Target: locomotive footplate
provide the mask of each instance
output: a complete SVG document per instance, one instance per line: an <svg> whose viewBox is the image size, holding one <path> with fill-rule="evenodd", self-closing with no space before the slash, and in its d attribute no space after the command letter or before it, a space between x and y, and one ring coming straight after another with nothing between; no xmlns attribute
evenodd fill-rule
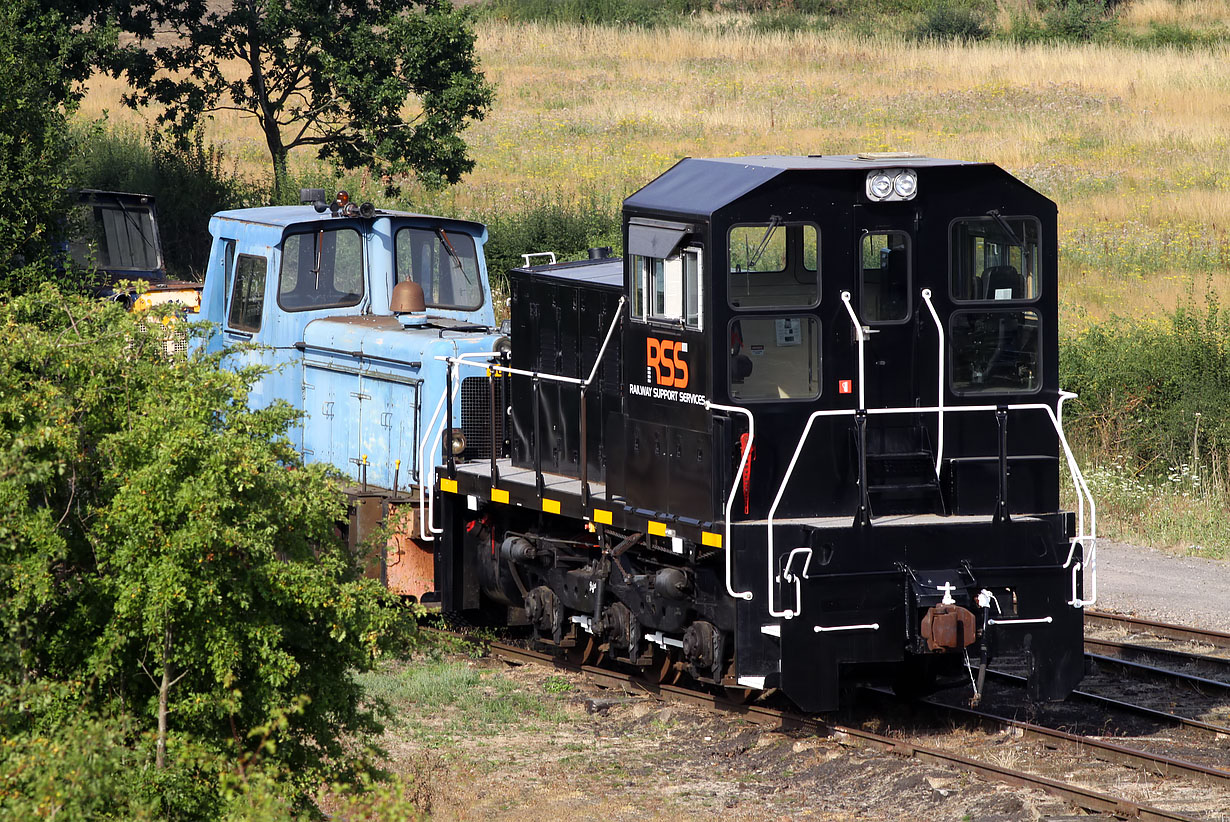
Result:
<svg viewBox="0 0 1230 822"><path fill-rule="evenodd" d="M617 528L684 540L713 548L720 547L723 539L720 527L712 523L672 516L661 512L637 509L627 505L620 499L609 495L603 482L589 481L588 505L579 478L543 472L541 493L533 470L513 466L510 458L497 459L494 475L489 460L457 464L454 478L442 478L439 484L440 490L486 502L516 506Z"/></svg>
<svg viewBox="0 0 1230 822"><path fill-rule="evenodd" d="M998 523L993 518L918 515L878 519L868 528L850 528L847 519L792 520L774 524L773 575L768 574L767 523L740 524L731 537L737 547L736 584L753 590L753 599L738 604L737 632L739 677L782 690L805 710L833 710L839 703L839 682L893 680L942 667L975 669L989 658L1022 652L1029 672L1029 693L1036 702L1065 698L1083 676L1082 611L1068 603L1081 592L1079 544L1069 562L1068 519L1062 516L1022 517ZM954 564L953 544L964 546Z"/></svg>

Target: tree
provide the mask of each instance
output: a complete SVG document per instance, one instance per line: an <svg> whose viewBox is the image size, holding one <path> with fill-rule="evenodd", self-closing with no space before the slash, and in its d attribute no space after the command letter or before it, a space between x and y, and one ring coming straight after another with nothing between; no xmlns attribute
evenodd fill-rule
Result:
<svg viewBox="0 0 1230 822"><path fill-rule="evenodd" d="M284 433L297 414L285 404L252 411L246 393L255 373L226 371L217 355L167 356L167 336L187 332L183 322L162 322L47 287L0 304L0 707L0 737L20 740L0 760L17 749L50 760L36 743L69 729L82 709L104 722L88 729L103 747L139 764L132 790L154 795L173 818L220 818L228 809L228 785L261 783L289 806L305 806L322 784L362 785L374 769L374 752L366 740L380 727L353 674L371 667L380 649L397 640L401 612L336 536L335 524L344 516L343 496L324 468L303 465ZM111 742L122 727L129 729L121 747Z"/></svg>
<svg viewBox="0 0 1230 822"><path fill-rule="evenodd" d="M16 0L0 8L0 204L0 292L22 291L50 275L49 257L65 218L67 178L65 171L71 149L67 122L80 96L80 85L101 50L112 41L110 30L103 25L84 30L74 28L75 16L67 17L32 0Z"/></svg>
<svg viewBox="0 0 1230 822"><path fill-rule="evenodd" d="M156 103L165 107L158 120L182 138L193 132L202 117L223 110L236 110L257 118L273 163L276 197L287 197L287 158L294 149L313 145L320 157L350 168L365 166L390 180L412 173L431 186L457 182L474 164L460 135L471 121L483 118L494 92L478 69L469 17L444 0L282 0L278 3L237 0L215 11L200 0L147 0L144 15L124 14L125 25L137 34L143 45L130 50L124 67L135 90L129 99L132 104ZM178 33L177 41L148 48L155 29L169 29Z"/></svg>

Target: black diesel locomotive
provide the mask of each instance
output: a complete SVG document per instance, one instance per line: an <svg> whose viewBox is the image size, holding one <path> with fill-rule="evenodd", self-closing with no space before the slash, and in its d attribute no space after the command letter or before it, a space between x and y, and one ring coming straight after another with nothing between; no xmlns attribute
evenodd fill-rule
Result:
<svg viewBox="0 0 1230 822"><path fill-rule="evenodd" d="M1063 699L1081 679L1085 565L1093 564L1093 504L1062 434L1057 365L1056 206L994 165L898 155L685 159L624 202L625 257L528 267L511 271L511 357L498 366L452 359L453 381L496 412L465 436L494 444L482 460L449 459L439 481L437 588L446 610L496 609L510 622L530 625L543 644L602 651L610 659L729 688L779 689L805 710L834 709L841 683L874 676L917 682L945 667L968 668L976 691L992 655L1024 651L1034 700ZM1075 514L1059 508L1059 472L1070 471L1081 503Z"/></svg>

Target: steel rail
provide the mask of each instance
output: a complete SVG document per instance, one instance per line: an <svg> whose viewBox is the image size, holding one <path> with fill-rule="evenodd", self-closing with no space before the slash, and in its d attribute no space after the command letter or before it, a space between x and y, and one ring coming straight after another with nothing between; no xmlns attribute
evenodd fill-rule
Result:
<svg viewBox="0 0 1230 822"><path fill-rule="evenodd" d="M1097 759L1148 772L1161 777L1183 777L1214 788L1230 788L1230 772L1188 761L1135 749L1116 743L1046 727L972 708L950 705L927 698L918 700L919 703L954 716L982 723L992 723L998 727L1019 731L1023 738L1034 739L1048 745L1061 746L1089 755ZM872 693L891 697L890 692L869 688Z"/></svg>
<svg viewBox="0 0 1230 822"><path fill-rule="evenodd" d="M1174 640L1203 643L1230 650L1230 633L1188 626L1184 626L1104 612L1086 610L1085 615L1086 626L1094 625L1104 627L1124 628Z"/></svg>
<svg viewBox="0 0 1230 822"><path fill-rule="evenodd" d="M500 642L478 641L491 656L513 662L543 664L581 673L600 685L616 688L637 687L659 698L732 714L757 724L780 730L801 730L859 747L868 748L972 773L1000 783L1040 790L1086 810L1145 820L1163 822L1196 822L1194 817L1128 800L1091 789L973 759L953 752L879 735L860 729L826 723L820 719L758 705L739 704L718 696L681 687L654 682L632 675L590 665L580 665L548 655Z"/></svg>
<svg viewBox="0 0 1230 822"><path fill-rule="evenodd" d="M1230 659L1165 648L1086 637L1084 641L1086 654L1096 654L1114 659L1135 662L1145 658L1162 659L1177 665L1206 665L1226 669L1226 675L1230 677Z"/></svg>
<svg viewBox="0 0 1230 822"><path fill-rule="evenodd" d="M1102 707L1134 714L1151 719L1166 722L1170 724L1212 735L1219 739L1230 737L1230 728L1214 724L1137 704L1125 702L1085 691L1074 690L1067 699L1093 704ZM1024 677L992 670L988 672L988 676L1023 686L1028 682ZM1226 779L1230 781L1230 772L1222 772Z"/></svg>
<svg viewBox="0 0 1230 822"><path fill-rule="evenodd" d="M1230 692L1230 683L1150 665L1117 657L1094 653L1086 650L1085 657L1090 661L1125 672L1143 673L1161 679L1167 680L1172 684L1180 684L1220 692Z"/></svg>

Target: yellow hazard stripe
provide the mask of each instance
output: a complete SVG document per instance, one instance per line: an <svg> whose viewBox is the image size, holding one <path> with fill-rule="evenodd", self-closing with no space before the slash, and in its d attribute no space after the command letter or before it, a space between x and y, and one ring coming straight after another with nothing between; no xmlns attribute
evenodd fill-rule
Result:
<svg viewBox="0 0 1230 822"><path fill-rule="evenodd" d="M490 497L492 501L499 503L507 504L509 501L509 493L507 490L496 488L492 488L490 492Z"/></svg>
<svg viewBox="0 0 1230 822"><path fill-rule="evenodd" d="M452 493L458 493L458 485L457 481L452 479L442 478L440 481L440 487L443 492Z"/></svg>
<svg viewBox="0 0 1230 822"><path fill-rule="evenodd" d="M593 521L600 524L611 525L613 521L612 511L596 508L593 511Z"/></svg>
<svg viewBox="0 0 1230 822"><path fill-rule="evenodd" d="M659 536L666 536L666 524L654 521L649 521L647 530L649 534Z"/></svg>
<svg viewBox="0 0 1230 822"><path fill-rule="evenodd" d="M561 505L560 501L543 498L542 501L542 511L546 513L559 514L561 511Z"/></svg>
<svg viewBox="0 0 1230 822"><path fill-rule="evenodd" d="M704 531L702 533L702 545L710 547L721 548L723 543L723 537L721 534Z"/></svg>

